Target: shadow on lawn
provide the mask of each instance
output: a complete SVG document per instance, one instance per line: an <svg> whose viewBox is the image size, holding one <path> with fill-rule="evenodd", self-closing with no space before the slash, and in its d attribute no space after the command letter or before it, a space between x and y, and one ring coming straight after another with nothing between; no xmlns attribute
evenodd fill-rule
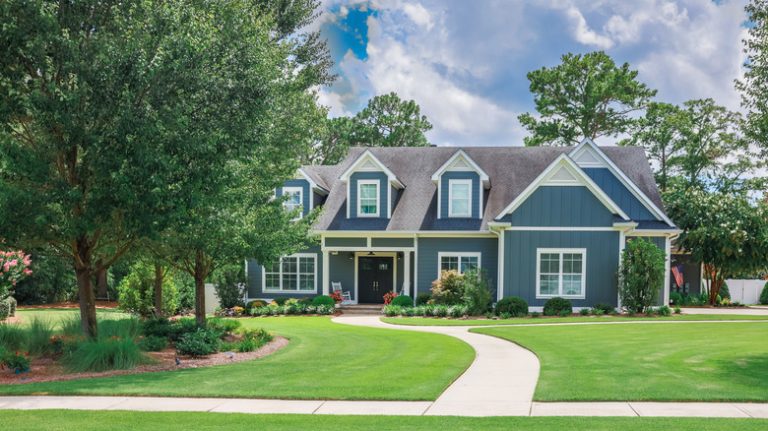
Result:
<svg viewBox="0 0 768 431"><path fill-rule="evenodd" d="M759 388L764 389L763 398L768 401L768 355L753 355L731 360L722 360L712 363L713 369L712 373L722 379L730 382L734 384L752 388Z"/></svg>

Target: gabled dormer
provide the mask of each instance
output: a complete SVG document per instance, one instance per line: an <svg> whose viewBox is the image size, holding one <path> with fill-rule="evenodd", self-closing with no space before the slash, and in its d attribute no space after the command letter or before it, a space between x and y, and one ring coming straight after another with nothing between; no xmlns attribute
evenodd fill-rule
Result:
<svg viewBox="0 0 768 431"><path fill-rule="evenodd" d="M393 206L397 190L403 189L404 185L399 181L394 173L377 158L370 150L366 150L338 179L346 183L347 193L347 199L346 212L347 218L391 218Z"/></svg>
<svg viewBox="0 0 768 431"><path fill-rule="evenodd" d="M572 160L614 201L626 212L631 220L640 221L652 220L666 222L670 227L674 225L662 210L620 169L616 165L591 139L585 139L568 154Z"/></svg>
<svg viewBox="0 0 768 431"><path fill-rule="evenodd" d="M459 150L433 174L431 179L437 186L437 219L460 218L466 218L477 219L482 218L485 192L490 186L489 176L481 169L477 163L462 150Z"/></svg>
<svg viewBox="0 0 768 431"><path fill-rule="evenodd" d="M296 219L304 218L320 201L322 197L328 195L328 190L318 184L303 169L299 169L294 178L285 181L282 186L275 189L275 197L287 196L283 204L287 211L294 211L300 207L301 211Z"/></svg>

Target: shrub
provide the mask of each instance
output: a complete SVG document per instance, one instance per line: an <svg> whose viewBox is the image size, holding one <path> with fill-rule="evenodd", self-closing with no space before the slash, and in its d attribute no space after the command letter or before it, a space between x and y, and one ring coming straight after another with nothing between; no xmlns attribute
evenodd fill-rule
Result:
<svg viewBox="0 0 768 431"><path fill-rule="evenodd" d="M763 288L759 299L760 304L764 305L768 305L768 283L767 281Z"/></svg>
<svg viewBox="0 0 768 431"><path fill-rule="evenodd" d="M439 279L432 282L431 293L432 297L430 302L434 304L452 305L461 303L464 293L464 276L454 270L446 271L441 272Z"/></svg>
<svg viewBox="0 0 768 431"><path fill-rule="evenodd" d="M241 327L241 322L237 320L216 318L210 318L212 319L207 319L206 324L207 328L219 334L219 336L232 333Z"/></svg>
<svg viewBox="0 0 768 431"><path fill-rule="evenodd" d="M10 315L10 302L5 299L0 299L0 321L6 320Z"/></svg>
<svg viewBox="0 0 768 431"><path fill-rule="evenodd" d="M562 315L564 311L568 315L572 314L572 305L570 301L566 299L559 297L554 297L546 301L542 311L545 316L551 316Z"/></svg>
<svg viewBox="0 0 768 431"><path fill-rule="evenodd" d="M447 312L448 310L448 316L455 318L460 318L470 314L470 309L468 305L462 304L457 305L449 306Z"/></svg>
<svg viewBox="0 0 768 431"><path fill-rule="evenodd" d="M17 374L28 372L30 369L30 363L29 359L25 356L21 355L17 353L5 353L0 359L0 363L5 367Z"/></svg>
<svg viewBox="0 0 768 431"><path fill-rule="evenodd" d="M670 292L670 302L671 304L682 305L684 302L684 298L682 294L678 292Z"/></svg>
<svg viewBox="0 0 768 431"><path fill-rule="evenodd" d="M495 311L496 315L500 315L503 313L507 313L511 316L516 317L520 317L527 316L528 312L528 303L523 299L516 296L504 297L496 303Z"/></svg>
<svg viewBox="0 0 768 431"><path fill-rule="evenodd" d="M176 344L177 354L195 357L206 356L214 353L218 351L220 341L219 338L220 334L210 329L204 328L198 328L196 331L183 334Z"/></svg>
<svg viewBox="0 0 768 431"><path fill-rule="evenodd" d="M432 296L431 293L424 292L417 294L416 301L416 306L420 306L427 305L431 299Z"/></svg>
<svg viewBox="0 0 768 431"><path fill-rule="evenodd" d="M413 298L407 295L401 295L396 297L391 301L391 305L393 305L403 307L412 307L413 305Z"/></svg>
<svg viewBox="0 0 768 431"><path fill-rule="evenodd" d="M148 337L152 336L157 337L168 338L171 334L173 330L171 322L166 318L161 317L159 318L153 318L147 319L142 322L142 334Z"/></svg>
<svg viewBox="0 0 768 431"><path fill-rule="evenodd" d="M243 306L243 299L245 292L245 270L243 264L231 264L218 269L213 275L212 279L215 286L215 293L219 300L220 307L228 309L237 306Z"/></svg>
<svg viewBox="0 0 768 431"><path fill-rule="evenodd" d="M3 348L7 351L16 351L20 350L25 346L26 332L20 325L14 324L0 323L0 348Z"/></svg>
<svg viewBox="0 0 768 431"><path fill-rule="evenodd" d="M144 317L148 317L156 314L154 303L155 265L141 261L131 266L130 271L121 281L118 287L118 303L122 310ZM163 305L162 314L174 315L179 307L179 295L171 273L166 273L162 282Z"/></svg>
<svg viewBox="0 0 768 431"><path fill-rule="evenodd" d="M656 313L661 316L670 316L671 314L671 310L669 306L663 305L656 309Z"/></svg>
<svg viewBox="0 0 768 431"><path fill-rule="evenodd" d="M571 311L567 310L562 310L557 314L561 317L568 317L572 315L573 313L571 309Z"/></svg>
<svg viewBox="0 0 768 431"><path fill-rule="evenodd" d="M168 336L172 341L177 341L183 336L188 333L195 332L198 328L197 321L193 318L181 318L174 321L171 326Z"/></svg>
<svg viewBox="0 0 768 431"><path fill-rule="evenodd" d="M53 325L47 320L36 317L32 319L24 330L25 336L25 349L31 356L38 356L52 352L54 347L51 343L51 339L55 333Z"/></svg>
<svg viewBox="0 0 768 431"><path fill-rule="evenodd" d="M585 316L589 315L590 313L590 309L586 308L581 308L579 311L580 315Z"/></svg>
<svg viewBox="0 0 768 431"><path fill-rule="evenodd" d="M248 352L255 351L269 342L273 339L272 335L263 329L243 330L241 341L237 343L237 351L242 352Z"/></svg>
<svg viewBox="0 0 768 431"><path fill-rule="evenodd" d="M626 246L622 254L621 264L619 272L619 291L621 302L630 313L639 313L652 306L656 300L660 286L664 286L665 256L663 251L650 241L644 238L636 238L627 242Z"/></svg>
<svg viewBox="0 0 768 431"><path fill-rule="evenodd" d="M723 299L728 299L730 303L731 296L728 285L724 280L719 291L719 296Z"/></svg>
<svg viewBox="0 0 768 431"><path fill-rule="evenodd" d="M601 316L605 314L606 314L604 310L604 309L597 308L593 308L591 311L593 315L597 316Z"/></svg>
<svg viewBox="0 0 768 431"><path fill-rule="evenodd" d="M530 314L532 318L536 318L540 317L541 314L538 312L534 312L530 313Z"/></svg>
<svg viewBox="0 0 768 431"><path fill-rule="evenodd" d="M66 368L71 372L102 371L125 369L129 369L141 364L149 362L148 358L143 354L133 339L127 338L99 336L97 340L85 340L78 343L72 352L64 357L62 361Z"/></svg>
<svg viewBox="0 0 768 431"><path fill-rule="evenodd" d="M614 312L615 311L615 307L609 304L605 303L598 303L593 306L593 309L598 310L602 310L602 314L610 314Z"/></svg>
<svg viewBox="0 0 768 431"><path fill-rule="evenodd" d="M167 338L158 336L151 335L142 338L138 344L140 349L144 351L156 352L164 350L167 346L168 342Z"/></svg>
<svg viewBox="0 0 768 431"><path fill-rule="evenodd" d="M448 308L446 305L438 304L432 308L432 315L436 317L447 317L448 315Z"/></svg>
<svg viewBox="0 0 768 431"><path fill-rule="evenodd" d="M464 304L467 306L468 314L475 315L481 315L489 309L492 302L492 294L490 288L490 284L485 272L472 270L468 272L464 275L464 291L462 299Z"/></svg>
<svg viewBox="0 0 768 431"><path fill-rule="evenodd" d="M281 297L276 297L278 298L274 298L273 301L274 303L280 306L284 305L289 298Z"/></svg>
<svg viewBox="0 0 768 431"><path fill-rule="evenodd" d="M385 305L383 309L383 313L388 317L393 317L397 316L402 315L403 311L403 307L402 306L389 304L390 305Z"/></svg>
<svg viewBox="0 0 768 431"><path fill-rule="evenodd" d="M8 297L7 299L9 306L9 315L10 317L14 317L16 315L17 301L14 297Z"/></svg>
<svg viewBox="0 0 768 431"><path fill-rule="evenodd" d="M681 308L676 306L674 309L674 313L677 314L681 314L682 311Z"/></svg>
<svg viewBox="0 0 768 431"><path fill-rule="evenodd" d="M135 340L142 334L142 326L140 320L133 318L124 318L120 319L106 319L98 321L99 337L108 338L122 338Z"/></svg>
<svg viewBox="0 0 768 431"><path fill-rule="evenodd" d="M329 296L325 295L319 295L312 300L312 305L317 306L322 306L320 305L334 307L335 303L334 299Z"/></svg>

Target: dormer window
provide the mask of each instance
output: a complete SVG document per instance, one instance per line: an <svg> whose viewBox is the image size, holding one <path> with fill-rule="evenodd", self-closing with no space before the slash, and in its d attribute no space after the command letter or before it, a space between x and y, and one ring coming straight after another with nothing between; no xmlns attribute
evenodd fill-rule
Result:
<svg viewBox="0 0 768 431"><path fill-rule="evenodd" d="M472 199L472 180L464 179L449 179L449 217L462 217L466 218L471 217Z"/></svg>
<svg viewBox="0 0 768 431"><path fill-rule="evenodd" d="M284 187L282 191L283 196L285 196L285 200L283 204L286 211L291 212L298 210L298 214L294 219L300 219L303 215L303 187Z"/></svg>
<svg viewBox="0 0 768 431"><path fill-rule="evenodd" d="M380 217L380 207L379 209L380 198L379 181L375 180L358 180L358 204L357 213L359 217Z"/></svg>

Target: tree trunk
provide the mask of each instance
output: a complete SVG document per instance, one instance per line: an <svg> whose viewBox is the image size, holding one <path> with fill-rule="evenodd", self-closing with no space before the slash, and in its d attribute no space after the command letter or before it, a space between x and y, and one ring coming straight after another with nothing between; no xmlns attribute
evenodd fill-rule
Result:
<svg viewBox="0 0 768 431"><path fill-rule="evenodd" d="M160 317L164 316L163 303L163 294L162 289L164 278L164 269L162 265L158 263L155 263L154 291L154 310L155 316Z"/></svg>
<svg viewBox="0 0 768 431"><path fill-rule="evenodd" d="M75 250L76 256L74 264L77 279L82 331L84 335L92 339L96 338L98 333L97 326L95 303L95 296L92 283L93 278L93 268L91 264L91 251L89 247L87 238L81 237L75 243Z"/></svg>
<svg viewBox="0 0 768 431"><path fill-rule="evenodd" d="M710 282L709 289L709 305L717 305L716 299L719 294L721 287L724 281L722 278L722 274L714 265L710 264L705 264L705 271L707 274Z"/></svg>
<svg viewBox="0 0 768 431"><path fill-rule="evenodd" d="M107 283L108 285L107 268L100 268L96 273L96 278L97 290L96 297L103 299L108 299L108 294Z"/></svg>
<svg viewBox="0 0 768 431"><path fill-rule="evenodd" d="M205 280L207 275L207 271L202 252L198 251L196 254L194 271L195 289L195 315L198 326L205 326L206 322L205 307Z"/></svg>

